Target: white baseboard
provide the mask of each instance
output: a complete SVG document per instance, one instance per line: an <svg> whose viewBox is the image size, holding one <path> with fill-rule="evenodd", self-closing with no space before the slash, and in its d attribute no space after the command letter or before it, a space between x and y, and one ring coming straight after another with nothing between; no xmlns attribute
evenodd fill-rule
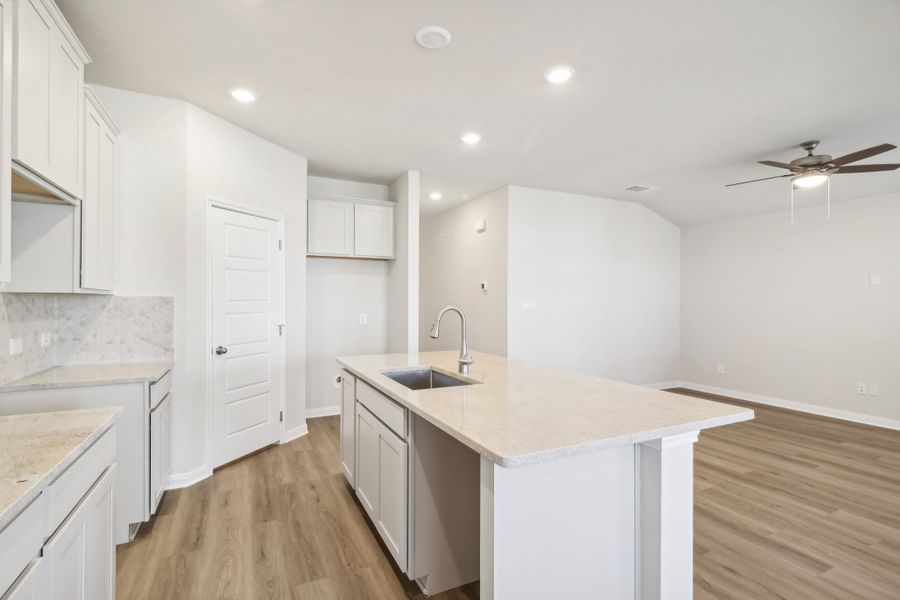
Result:
<svg viewBox="0 0 900 600"><path fill-rule="evenodd" d="M673 381L669 381L652 383L640 384L644 387L662 390L676 387L680 387L683 382L675 380Z"/></svg>
<svg viewBox="0 0 900 600"><path fill-rule="evenodd" d="M723 388L685 381L675 383L670 387L681 387L695 391L730 397L741 400L827 417L878 427L896 430L900 430L900 420L897 420L800 402Z"/></svg>
<svg viewBox="0 0 900 600"><path fill-rule="evenodd" d="M204 464L191 471L183 473L174 473L170 476L168 484L165 489L170 490L188 487L197 483L211 476L213 471L208 465Z"/></svg>
<svg viewBox="0 0 900 600"><path fill-rule="evenodd" d="M303 424L293 428L285 431L279 443L282 444L287 443L304 436L309 433L307 424L304 422Z"/></svg>
<svg viewBox="0 0 900 600"><path fill-rule="evenodd" d="M336 405L332 406L311 408L307 408L306 413L306 417L307 419L339 415L341 409L340 405Z"/></svg>

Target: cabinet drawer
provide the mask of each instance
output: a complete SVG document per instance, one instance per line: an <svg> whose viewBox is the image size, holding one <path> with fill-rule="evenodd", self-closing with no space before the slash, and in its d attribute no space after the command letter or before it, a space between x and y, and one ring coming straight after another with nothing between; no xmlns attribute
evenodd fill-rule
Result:
<svg viewBox="0 0 900 600"><path fill-rule="evenodd" d="M115 426L108 430L52 483L46 491L48 506L48 517L44 536L49 538L109 466L115 462L116 451Z"/></svg>
<svg viewBox="0 0 900 600"><path fill-rule="evenodd" d="M46 519L46 496L42 493L10 523L0 533L0 593L6 591L19 577L33 559L39 555L45 536L44 532Z"/></svg>
<svg viewBox="0 0 900 600"><path fill-rule="evenodd" d="M406 409L373 388L362 380L357 380L356 393L356 399L365 406L381 421L402 438L407 438L407 413Z"/></svg>
<svg viewBox="0 0 900 600"><path fill-rule="evenodd" d="M151 410L155 409L171 390L171 370L165 373L159 380L150 384L149 389L149 409Z"/></svg>

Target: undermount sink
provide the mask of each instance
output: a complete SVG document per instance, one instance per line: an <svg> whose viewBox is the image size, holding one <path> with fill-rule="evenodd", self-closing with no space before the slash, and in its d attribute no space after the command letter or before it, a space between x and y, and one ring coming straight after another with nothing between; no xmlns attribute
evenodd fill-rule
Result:
<svg viewBox="0 0 900 600"><path fill-rule="evenodd" d="M470 381L451 376L441 372L436 371L430 368L425 368L421 369L408 369L388 371L383 372L382 374L408 388L414 390L418 390L459 386L470 385L477 382Z"/></svg>

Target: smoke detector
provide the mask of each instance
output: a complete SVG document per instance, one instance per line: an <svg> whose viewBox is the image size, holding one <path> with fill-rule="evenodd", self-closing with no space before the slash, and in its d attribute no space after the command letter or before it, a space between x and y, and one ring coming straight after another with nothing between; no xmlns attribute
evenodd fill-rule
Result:
<svg viewBox="0 0 900 600"><path fill-rule="evenodd" d="M433 50L440 49L448 45L451 40L451 35L449 31L439 26L427 26L420 29L416 34L416 40L418 44L427 49Z"/></svg>
<svg viewBox="0 0 900 600"><path fill-rule="evenodd" d="M633 186L626 187L625 190L631 192L637 193L641 193L658 189L657 187L642 185L631 185Z"/></svg>

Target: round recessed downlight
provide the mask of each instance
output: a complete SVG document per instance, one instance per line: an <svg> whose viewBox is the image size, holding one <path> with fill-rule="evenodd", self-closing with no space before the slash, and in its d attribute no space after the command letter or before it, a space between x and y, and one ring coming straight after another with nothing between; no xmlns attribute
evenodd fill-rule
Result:
<svg viewBox="0 0 900 600"><path fill-rule="evenodd" d="M828 177L826 174L815 172L812 173L801 175L793 179L794 185L801 188L812 188L823 184L827 181Z"/></svg>
<svg viewBox="0 0 900 600"><path fill-rule="evenodd" d="M473 146L479 143L482 139L481 133L473 132L467 132L460 136L460 140L469 146Z"/></svg>
<svg viewBox="0 0 900 600"><path fill-rule="evenodd" d="M544 76L547 81L554 84L561 84L570 80L574 74L574 70L572 67L564 65L559 65L553 67L546 72L545 72Z"/></svg>
<svg viewBox="0 0 900 600"><path fill-rule="evenodd" d="M255 101L257 97L255 92L251 90L244 88L236 88L231 91L231 96L237 101L243 103L251 103Z"/></svg>
<svg viewBox="0 0 900 600"><path fill-rule="evenodd" d="M439 26L427 26L422 28L417 32L415 37L417 42L423 47L427 49L434 50L442 48L448 45L451 40L451 35L449 31Z"/></svg>
<svg viewBox="0 0 900 600"><path fill-rule="evenodd" d="M429 194L429 198L434 201L438 201L442 199L442 193L438 191L434 191Z"/></svg>

